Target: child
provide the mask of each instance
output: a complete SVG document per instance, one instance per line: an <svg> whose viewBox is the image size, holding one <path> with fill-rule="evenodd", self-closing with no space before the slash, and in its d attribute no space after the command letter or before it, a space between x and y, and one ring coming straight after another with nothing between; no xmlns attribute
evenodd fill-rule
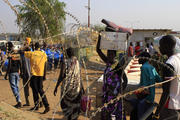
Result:
<svg viewBox="0 0 180 120"><path fill-rule="evenodd" d="M151 107L152 103L154 103L155 91L155 87L152 87L145 90L141 91L138 93L136 93L138 98L139 99L133 100L134 105L134 109L132 113L131 114L131 120L135 120L137 119L139 120L147 110ZM139 61L138 59L139 64L142 64L141 71L140 82L139 86L142 87L143 87L155 84L155 82L161 82L161 79L156 70L153 66L149 64L148 59L149 57L150 59L150 54L146 52L142 52L139 56ZM147 120L151 119L152 115L152 113L147 119ZM141 57L146 57L145 59ZM133 112L137 111L136 112L136 113ZM135 115L136 114L138 115Z"/></svg>

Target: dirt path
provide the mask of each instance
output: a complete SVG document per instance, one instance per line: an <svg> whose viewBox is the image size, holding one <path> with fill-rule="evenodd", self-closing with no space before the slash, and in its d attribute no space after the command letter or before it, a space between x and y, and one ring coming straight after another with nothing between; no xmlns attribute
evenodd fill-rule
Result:
<svg viewBox="0 0 180 120"><path fill-rule="evenodd" d="M47 79L48 80L44 81L44 90L46 91L46 95L48 100L49 101L51 110L46 114L41 114L44 110L44 108L40 108L38 111L32 112L34 113L40 117L47 120L51 120L53 116L54 110L56 110L56 114L54 114L54 120L65 120L65 118L63 116L60 106L57 106L57 104L60 98L60 87L58 90L57 96L54 96L53 93L59 74L59 70L58 70L55 72L50 73L47 75ZM92 100L92 108L90 112L96 110L96 102L99 102L97 98L96 100L96 94L99 94L102 86L96 82L93 81L95 81L102 75L104 67L104 65L100 59L96 56L91 58L87 65L87 69L89 81L89 85L91 85L89 94ZM9 82L8 80L4 80L2 76L0 76L0 101L2 101L10 105L15 105L16 103L15 99L10 88ZM30 89L30 98L29 96L31 106L29 107L24 107L19 109L23 111L28 111L29 113L33 113L28 110L34 105L33 100L31 88ZM86 82L85 71L86 70L82 69L82 73L83 83L86 90L87 85ZM22 89L20 92L22 103L23 104L25 104L24 93ZM161 91L159 88L156 95L156 100L158 101ZM85 115L83 112L79 118L79 120L85 120ZM4 117L2 113L0 111L0 119ZM20 89L22 86L22 79L20 82ZM127 117L128 119L130 118L128 117ZM96 118L97 120L99 119L97 118Z"/></svg>
<svg viewBox="0 0 180 120"><path fill-rule="evenodd" d="M57 96L54 96L53 93L59 74L59 70L56 70L58 71L48 73L46 82L45 80L44 83L44 90L46 91L46 95L50 105L51 111L44 115L45 114L41 114L44 110L44 108L40 108L38 111L34 111L42 118L46 118L47 120L51 120L53 116L54 110L56 110L56 114L54 114L54 120L64 120L62 112L60 106L57 106L58 102L60 98L60 86L58 90ZM2 75L1 77L0 75L0 101L2 101L12 106L16 104L15 98L12 93L8 80L4 80ZM87 66L88 69L87 70L89 81L89 85L94 86L93 81L95 81L102 73L103 65L98 65L98 64L93 62L89 62ZM30 87L30 97L29 95L30 103L31 107L26 107L20 108L20 110L27 111L31 112L28 110L34 105L33 100L32 91ZM90 94L92 98L92 109L90 110L94 110L95 108L95 100L96 90L93 88L92 87L90 91L91 92ZM85 77L85 71L86 70L82 69L82 73L83 83L86 90L87 84ZM25 104L24 94L23 89L20 91L21 101L22 99L22 104ZM83 120L85 119L84 114L83 112L81 116L80 116L79 120ZM20 80L20 89L22 86L22 80ZM95 70L97 65L99 66L98 69L100 70ZM0 117L2 117L2 116L0 112ZM92 89L93 89L93 93L92 94Z"/></svg>

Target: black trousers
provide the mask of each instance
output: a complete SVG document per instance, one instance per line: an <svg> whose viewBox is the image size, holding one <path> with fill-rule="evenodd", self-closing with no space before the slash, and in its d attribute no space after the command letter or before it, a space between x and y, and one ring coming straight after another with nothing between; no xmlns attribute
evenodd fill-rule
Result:
<svg viewBox="0 0 180 120"><path fill-rule="evenodd" d="M29 98L28 100L29 94L29 85L30 81L28 81L29 79L28 78L24 76L23 79L23 86L26 86L24 88L24 92L26 103L29 103Z"/></svg>
<svg viewBox="0 0 180 120"><path fill-rule="evenodd" d="M59 59L54 59L54 69L58 69L57 68L59 62Z"/></svg>
<svg viewBox="0 0 180 120"><path fill-rule="evenodd" d="M31 87L33 92L33 96L35 107L39 102L39 97L38 95L39 93L42 99L43 105L44 103L45 108L49 106L49 104L47 98L43 89L43 76L32 76L30 82Z"/></svg>
<svg viewBox="0 0 180 120"><path fill-rule="evenodd" d="M160 119L158 120L180 120L180 111L178 110L176 110L164 108L161 112L160 115Z"/></svg>

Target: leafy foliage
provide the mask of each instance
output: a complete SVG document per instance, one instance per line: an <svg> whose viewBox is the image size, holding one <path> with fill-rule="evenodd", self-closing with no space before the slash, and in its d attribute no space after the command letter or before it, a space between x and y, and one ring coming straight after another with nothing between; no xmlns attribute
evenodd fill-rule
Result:
<svg viewBox="0 0 180 120"><path fill-rule="evenodd" d="M65 16L64 7L65 9L65 4L64 2L60 2L57 0L47 0L50 4L54 10L52 10L45 0L34 0L34 1L36 5L39 9L46 22L49 29L50 35L55 35L62 31L64 26ZM17 5L15 6L18 10L19 14L19 19L16 20L17 24L21 27L22 31L23 34L28 36L35 37L40 37L44 38L47 37L47 30L43 21L39 14L37 13L31 8L27 6L23 5ZM35 9L35 7L31 0L26 0L26 3L31 6Z"/></svg>
<svg viewBox="0 0 180 120"><path fill-rule="evenodd" d="M105 26L98 24L94 25L91 27L95 30L101 32L99 31L104 31L105 30Z"/></svg>

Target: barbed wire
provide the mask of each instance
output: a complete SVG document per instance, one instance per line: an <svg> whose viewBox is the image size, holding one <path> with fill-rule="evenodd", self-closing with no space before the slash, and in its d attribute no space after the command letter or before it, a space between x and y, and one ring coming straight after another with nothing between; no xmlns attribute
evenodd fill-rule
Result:
<svg viewBox="0 0 180 120"><path fill-rule="evenodd" d="M25 5L30 8L38 14L42 20L42 21L44 24L47 31L47 34L49 38L51 36L49 30L47 23L45 19L41 13L39 9L35 3L34 0L31 0L35 7L34 9L31 5L30 5L26 3L26 2L22 0L18 0L19 2Z"/></svg>
<svg viewBox="0 0 180 120"><path fill-rule="evenodd" d="M42 98L45 96L48 89L50 88L50 81L53 81L51 80L49 81L48 86L44 92L44 94L42 96L40 95L42 101ZM32 112L39 106L40 102L42 102L39 100L39 101L35 101L36 103L34 103L35 104L35 106ZM42 60L43 60L43 58L48 56L43 56L42 54L41 59L40 59L40 62L38 63L38 65L41 63ZM35 60L34 62L33 65L36 65ZM34 66L32 66L32 69ZM44 69L46 69L45 67ZM55 73L57 73L57 71ZM39 102L37 103L37 102ZM46 64L46 63L45 63Z"/></svg>
<svg viewBox="0 0 180 120"><path fill-rule="evenodd" d="M10 8L14 11L17 16L18 16L18 12L17 11L11 4L8 0L3 0L4 2L10 6Z"/></svg>
<svg viewBox="0 0 180 120"><path fill-rule="evenodd" d="M53 7L49 1L47 0L45 0L45 1L51 9L53 12L55 20L56 19L57 26L58 32L60 27L60 26L58 18L56 13Z"/></svg>
<svg viewBox="0 0 180 120"><path fill-rule="evenodd" d="M52 120L54 120L54 118L58 108L61 104L62 99L63 99L66 94L70 89L68 89L68 90L63 92L62 96L61 96L59 101L54 108L55 108L53 113Z"/></svg>
<svg viewBox="0 0 180 120"><path fill-rule="evenodd" d="M10 5L11 11L12 9L15 13L17 17L17 22L20 22L21 21L21 17L15 7L7 0L3 0L9 7ZM19 32L20 32L22 28L21 24L19 24Z"/></svg>
<svg viewBox="0 0 180 120"><path fill-rule="evenodd" d="M41 98L42 101L43 97L46 95L46 93L50 87L50 83L53 82L53 80L49 80L49 82L47 88L45 89L44 94L42 96L41 95L38 96ZM34 103L35 105L34 109L31 111L34 112L38 106L39 107L39 105L41 101L40 100L39 101L36 101L36 103ZM52 81L50 82L50 81ZM38 103L37 103L38 102Z"/></svg>
<svg viewBox="0 0 180 120"><path fill-rule="evenodd" d="M2 28L2 35L4 33L5 35L6 41L7 39L7 33L5 29L4 25L0 19L0 24ZM3 32L3 31L4 31L4 32Z"/></svg>
<svg viewBox="0 0 180 120"><path fill-rule="evenodd" d="M34 5L35 6L36 10L32 7L24 2L22 2L21 0L19 0L20 2L33 9L35 12L37 12L40 16L41 17L45 25L45 26L48 31L47 31L48 36L50 36L49 38L51 39L51 36L49 35L49 30L48 30L48 27L45 20L35 3L33 0L31 0L33 2ZM73 17L73 18L76 18L72 16L72 14L69 13L66 13ZM47 91L49 87L47 88ZM43 96L45 95L45 92ZM37 106L35 106L35 109ZM24 88L24 86L22 88ZM38 105L39 103L37 104ZM76 20L77 21L77 19ZM49 86L51 86L49 85ZM80 22L79 22L80 23ZM34 110L33 111L34 111Z"/></svg>
<svg viewBox="0 0 180 120"><path fill-rule="evenodd" d="M113 101L109 102L112 103L112 102ZM146 57L145 59L147 59ZM149 58L148 57L148 59L149 59ZM99 109L98 108L98 110L99 110Z"/></svg>
<svg viewBox="0 0 180 120"><path fill-rule="evenodd" d="M179 75L175 76L171 79L170 80L159 83L154 84L152 85L137 89L138 90L131 91L122 95L121 94L119 95L114 99L107 103L103 105L103 107L96 108L99 109L94 113L92 113L92 117L90 117L90 119L95 116L97 112L100 112L104 107L108 107L106 106L115 102L115 101L132 94L136 91L138 91L144 89L145 89L156 86L157 85L161 85L167 82L169 82L177 77L179 77ZM94 31L93 29L85 27L81 27L81 25L78 30L77 30L72 33L77 32L77 39L79 47L80 49L79 34L82 31L89 31L94 32L102 36L103 37L104 37L108 40L110 39L105 35L102 33L97 32L99 31ZM40 12L37 6L35 4L35 8L34 8L31 6L29 7L34 9L33 10L39 14L43 21L47 30L47 33L48 37L44 39L51 39L52 41L51 37L55 37L50 35L48 27L44 18ZM65 13L71 16L76 20L78 24L80 24L79 20L71 14L67 12ZM89 88L88 81L88 77L86 67L85 68L85 72L86 76L87 84L88 87L86 88ZM172 69L171 68L163 63L163 64L160 62L156 61L158 60L154 60L156 62L161 63L161 65L162 65L166 66L168 69ZM54 36L65 35L66 35L67 31L66 33L61 33L57 35ZM123 65L123 66L118 69L122 69L124 70L125 65ZM50 86L50 81L49 84L46 90L48 90ZM83 58L82 61L83 59L83 64L85 65L85 62ZM147 60L151 60L153 61L152 59L147 58L149 59ZM63 97L61 97L60 101L61 101ZM34 3L34 0L31 1ZM29 6L27 3L26 6ZM65 92L64 90L63 94ZM21 1L23 0L18 0ZM87 110L86 113L87 115ZM41 40L40 38L39 40ZM145 59L147 59L146 57Z"/></svg>
<svg viewBox="0 0 180 120"><path fill-rule="evenodd" d="M77 35L76 35L79 48L80 48L79 39L79 35L81 31L87 31L93 33L94 32L102 37L103 37L107 40L111 40L105 35L107 34L100 32L94 30L94 29L87 27L81 27L81 25L77 31ZM123 118L123 113L124 115L123 110L123 99L121 100L122 106L122 116ZM87 90L89 94L89 87L87 87ZM125 64L121 67L124 67L125 69L126 64ZM83 63L85 63L84 60L85 59L82 59ZM121 92L122 90L122 82L121 84ZM121 75L122 77L123 73L123 71ZM86 117L87 115L87 110L86 112ZM89 96L87 96L88 98L89 101ZM87 103L87 107L88 109L88 105ZM86 72L86 69L85 70ZM88 82L87 83L88 85Z"/></svg>
<svg viewBox="0 0 180 120"><path fill-rule="evenodd" d="M51 40L51 38L48 27L45 20L40 11L36 5L34 1L35 0L31 0L35 7L35 9L31 6L26 3L27 2L22 2L22 0L20 0L18 1L24 4L32 9L37 13L39 14L43 21L47 30L48 37L49 35ZM44 95L42 97L44 96L46 92L49 88L50 87L50 83L49 81L49 85L44 93ZM74 17L73 16L73 15L69 13L66 14L68 14L72 17L77 21L79 21ZM21 89L21 91L23 87L24 88L26 86L30 79L27 81L27 82ZM33 111L34 111L37 106L39 103L35 106L35 107ZM79 22L78 22L79 24L81 23Z"/></svg>
<svg viewBox="0 0 180 120"><path fill-rule="evenodd" d="M85 61L83 57L82 60L82 62L84 66L85 70L86 80L87 82L86 83L87 85L88 87L89 86L88 79L88 74L87 76L88 73L86 67ZM89 88L87 87L87 97L88 98L87 101L86 109L85 116L87 117L88 112L89 98ZM79 42L80 44L79 39L79 35L78 35L81 30L82 29L78 29L77 34L77 40L78 46L80 49L80 45ZM88 28L88 30L89 30L89 29Z"/></svg>
<svg viewBox="0 0 180 120"><path fill-rule="evenodd" d="M46 27L48 37L51 37L49 30L49 28L45 19L40 10L34 1L35 0L31 0L35 8L42 19L43 23L44 21L45 29ZM51 40L52 42L52 39Z"/></svg>
<svg viewBox="0 0 180 120"><path fill-rule="evenodd" d="M112 104L117 101L124 97L128 96L126 95L131 95L138 91L142 91L142 90L157 86L164 84L173 80L177 78L178 77L180 77L180 75L177 75L172 78L163 82L153 84L145 87L139 88L135 90L128 92L122 95L120 94L115 98L110 100L107 104L106 102L102 107L97 108L97 111L92 113L92 116L89 118L91 119L95 116L96 116L97 113L102 111L102 109L106 107L110 104Z"/></svg>
<svg viewBox="0 0 180 120"><path fill-rule="evenodd" d="M81 25L81 23L79 19L75 16L73 15L69 12L65 11L65 13L71 17L80 25Z"/></svg>
<svg viewBox="0 0 180 120"><path fill-rule="evenodd" d="M21 90L25 87L26 87L26 84L27 86L30 81L32 76L33 75L31 75L26 83L20 88L19 92L19 94ZM44 97L47 91L50 87L50 81L52 81L51 79L48 84L48 86L44 92L44 93L41 98L41 96L39 97L42 99ZM39 103L35 103L34 102L35 106L32 112L34 112L34 111L39 105L41 101L35 101ZM6 99L2 100L3 101L10 99L11 97L15 96L13 95L8 98L4 98ZM41 56L41 59L40 62L43 58L44 56ZM18 96L16 95L15 95L16 98ZM57 72L56 70L55 74ZM40 64L41 62L38 63ZM33 65L34 65L34 64L33 63ZM48 79L47 78L47 80L48 80Z"/></svg>
<svg viewBox="0 0 180 120"><path fill-rule="evenodd" d="M79 33L82 31L87 31L93 33L94 31L97 35L101 35L99 36L106 38L104 39L110 40L106 35L105 33L100 32L88 27L84 27L80 26L77 31L77 34L76 34L78 46L80 49L80 45L79 42L80 44L79 39ZM88 83L89 85L88 81L88 77L87 73L88 75L86 68L85 61L83 57L82 59L83 63L85 67L85 71L86 75L87 86L89 86ZM87 95L88 101L89 103L89 87L87 87ZM88 107L88 102L87 104L86 108L86 112L85 116L87 117L87 116L88 108L87 110Z"/></svg>
<svg viewBox="0 0 180 120"><path fill-rule="evenodd" d="M89 31L88 27L87 29L83 29L85 30L88 30ZM77 36L77 40L80 40L78 38ZM79 41L78 44L79 46ZM78 32L80 32L79 30ZM101 33L101 35L102 35L102 34ZM149 59L149 58L148 57L148 59ZM123 67L124 67L124 66L123 65ZM120 68L119 67L119 69L120 69Z"/></svg>
<svg viewBox="0 0 180 120"><path fill-rule="evenodd" d="M51 36L52 38L59 37L59 36L71 34L76 32L76 30L69 32L65 32L57 34L58 35ZM49 37L42 39L38 39L38 41L50 40L49 39L51 38Z"/></svg>
<svg viewBox="0 0 180 120"><path fill-rule="evenodd" d="M102 107L97 108L97 111L92 113L92 116L89 118L91 119L95 116L96 116L97 113L102 111L102 109L106 107L110 104L112 104L117 101L127 96L127 95L131 95L135 92L144 90L145 89L146 89L160 85L162 85L163 84L171 81L178 77L180 77L180 75L177 75L177 74L174 70L164 63L158 61L151 58L145 57L139 57L139 59L141 59L152 60L156 62L161 63L161 65L165 66L166 68L170 70L176 74L174 77L169 80L158 83L153 84L148 86L143 87L132 91L130 91L122 95L120 94L115 98L110 100L107 104L106 102ZM122 67L121 68L122 70Z"/></svg>
<svg viewBox="0 0 180 120"><path fill-rule="evenodd" d="M71 75L72 78L68 79L64 79L66 78L62 79L65 80L64 86L63 86L61 86L61 90L62 90L62 87L65 88L63 90L64 91L61 91L61 96L61 97L59 101L56 105L54 110L52 120L54 120L54 117L57 111L58 107L56 107L61 105L62 98L63 99L67 92L69 92L70 88L71 87L67 86L67 84L68 86L71 81L71 80L75 79L73 78L77 76L73 76ZM65 60L65 64L66 68L65 69L65 73L67 75L65 75L67 78L68 74L73 74L68 71L67 73L68 68L67 61L68 60ZM76 88L79 86L72 86ZM80 80L81 82L81 77ZM80 73L80 70L79 71Z"/></svg>
<svg viewBox="0 0 180 120"><path fill-rule="evenodd" d="M49 30L45 20L40 11L36 5L34 1L35 0L31 0L34 5L36 9L35 9L31 6L27 4L28 3L21 1L23 0L20 0L18 1L24 4L35 11L35 12L39 14L43 21L48 32L48 34L47 32L48 36L50 36L49 39L51 39L51 37L49 34ZM71 14L67 12L67 14L74 18L77 18L75 17ZM25 87L29 81L29 79L27 82L21 89ZM11 7L12 9L16 9L12 6ZM76 19L75 19L76 21L78 20ZM10 5L9 3L8 5ZM18 14L17 13L17 15L18 15ZM80 22L79 21L79 23L80 23ZM50 87L50 84L49 85ZM44 95L43 94L43 96L44 96ZM38 104L39 104L39 103L38 102Z"/></svg>

